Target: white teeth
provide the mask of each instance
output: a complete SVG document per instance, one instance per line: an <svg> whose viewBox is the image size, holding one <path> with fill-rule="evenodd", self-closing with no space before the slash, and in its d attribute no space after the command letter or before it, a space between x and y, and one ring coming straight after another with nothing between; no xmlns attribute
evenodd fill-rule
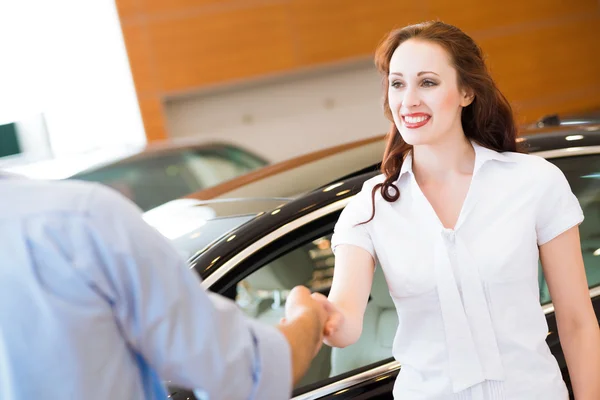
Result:
<svg viewBox="0 0 600 400"><path fill-rule="evenodd" d="M430 117L426 116L422 116L416 117L405 116L404 118L407 123L414 124L422 122L428 119Z"/></svg>

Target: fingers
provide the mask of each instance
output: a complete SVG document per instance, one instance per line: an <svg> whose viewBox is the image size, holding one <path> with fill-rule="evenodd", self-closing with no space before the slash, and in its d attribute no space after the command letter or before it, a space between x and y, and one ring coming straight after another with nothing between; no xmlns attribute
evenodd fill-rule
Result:
<svg viewBox="0 0 600 400"><path fill-rule="evenodd" d="M298 303L299 304L305 303L309 300L311 295L310 291L307 287L303 286L295 286L289 293L286 300L286 304L289 303L294 304Z"/></svg>
<svg viewBox="0 0 600 400"><path fill-rule="evenodd" d="M305 310L310 309L315 312L322 330L323 337L327 338L336 333L341 323L342 318L341 314L334 304L330 302L326 296L317 292L311 294L309 289L303 286L297 286L291 290L286 302L286 317L281 320L281 324L291 320L297 315Z"/></svg>
<svg viewBox="0 0 600 400"><path fill-rule="evenodd" d="M338 312L333 312L335 313L331 313L325 325L324 332L324 336L328 338L329 337L336 333L341 323L341 314Z"/></svg>
<svg viewBox="0 0 600 400"><path fill-rule="evenodd" d="M327 297L320 293L312 293L311 296L312 298L323 306L327 314L327 319L324 325L323 334L326 339L330 337L337 332L341 323L342 319L342 315L334 304L330 302Z"/></svg>

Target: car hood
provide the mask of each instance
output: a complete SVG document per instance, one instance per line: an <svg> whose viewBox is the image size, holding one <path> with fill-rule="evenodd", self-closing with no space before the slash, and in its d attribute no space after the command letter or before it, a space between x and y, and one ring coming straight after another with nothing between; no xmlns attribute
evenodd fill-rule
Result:
<svg viewBox="0 0 600 400"><path fill-rule="evenodd" d="M216 240L234 229L272 209L280 207L288 203L291 199L287 198L251 198L249 199L227 199L203 201L192 199L180 199L169 202L146 212L143 215L144 220L173 242L176 248L187 260Z"/></svg>

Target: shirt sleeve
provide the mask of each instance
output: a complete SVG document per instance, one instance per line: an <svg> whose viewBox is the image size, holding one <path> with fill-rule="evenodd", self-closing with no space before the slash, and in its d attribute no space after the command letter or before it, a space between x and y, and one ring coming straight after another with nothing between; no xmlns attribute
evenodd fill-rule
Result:
<svg viewBox="0 0 600 400"><path fill-rule="evenodd" d="M261 325L245 316L235 303L219 295L206 293L200 285L200 279L186 264L168 240L144 222L137 207L111 190L99 187L95 192L89 208L89 234L93 236L98 257L92 262L81 260L88 282L111 302L114 314L129 345L147 361L162 379L176 386L197 389L207 394L209 398L246 399L289 399L292 386L291 358L289 346L283 335L274 327Z"/></svg>
<svg viewBox="0 0 600 400"><path fill-rule="evenodd" d="M563 172L556 166L546 161L547 170L542 173L539 181L542 185L536 219L536 225L537 241L540 246L548 242L569 229L579 224L583 221L584 217L580 204L577 198L573 193L567 180Z"/></svg>
<svg viewBox="0 0 600 400"><path fill-rule="evenodd" d="M336 247L343 244L347 244L357 246L365 250L370 253L374 260L376 260L375 250L371 236L367 227L368 223L362 224L360 223L367 221L371 218L372 210L372 189L373 185L367 185L371 181L367 181L363 186L361 191L351 199L342 212L334 228L334 232L331 241L332 250L335 254Z"/></svg>

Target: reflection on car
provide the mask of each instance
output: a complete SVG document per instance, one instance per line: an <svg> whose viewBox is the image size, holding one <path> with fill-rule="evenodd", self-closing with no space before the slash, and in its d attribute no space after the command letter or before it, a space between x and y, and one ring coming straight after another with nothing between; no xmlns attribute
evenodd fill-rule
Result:
<svg viewBox="0 0 600 400"><path fill-rule="evenodd" d="M330 241L334 226L343 208L368 179L378 174L376 160L370 165L351 165L348 171L339 171L342 179L322 182L314 171L326 170L332 159L321 159L318 168L297 169L293 179L298 182L315 179L315 190L307 192L302 184L296 193L289 187L282 188L282 194L275 198L277 189L270 189L270 198L223 197L210 200L188 199L193 201L165 211L163 217L153 216L159 230L175 228L168 221L168 215L191 216L186 220L191 223L174 235L173 244L188 257L190 265L202 278L204 287L233 299L247 315L267 324L276 324L284 314L285 301L290 289L299 284L328 295L334 270L334 260ZM392 345L398 320L381 268L376 268L371 294L365 315L362 335L357 343L342 349L323 346L306 375L293 391L294 399L392 399L392 389L402 362L392 359ZM534 154L547 158L564 172L584 211L585 220L580 227L582 249L591 296L596 314L600 314L600 125L591 123L565 127L558 126L539 134L524 136L519 141ZM546 316L549 330L547 341L552 352L557 359L570 392L571 386L558 336L554 310L542 272L540 267L540 304ZM193 399L192 392L170 387L173 399ZM213 213L208 217L194 217L189 209L195 207L211 208ZM277 182L279 177L275 174L264 178L262 184L270 180ZM228 193L244 193L242 186Z"/></svg>

